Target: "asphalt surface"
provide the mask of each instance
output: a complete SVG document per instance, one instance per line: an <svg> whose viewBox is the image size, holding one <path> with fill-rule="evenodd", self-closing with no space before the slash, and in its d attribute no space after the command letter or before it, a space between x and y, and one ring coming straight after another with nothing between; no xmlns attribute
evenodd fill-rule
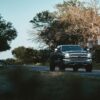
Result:
<svg viewBox="0 0 100 100"><path fill-rule="evenodd" d="M96 77L100 77L100 70L92 70L92 72L86 72L84 68L82 69L80 68L77 72L73 72L73 69L71 68L66 68L64 72L65 73L70 73L68 74L72 73L70 74L74 73L79 74L82 76ZM49 67L47 66L31 66L33 71L47 72L50 71ZM56 67L55 72L59 72L59 69L57 68Z"/></svg>
<svg viewBox="0 0 100 100"><path fill-rule="evenodd" d="M80 70L79 68L77 72L73 72L73 69L71 68L66 68L64 72L64 73L73 74L78 74L82 76L91 77L93 77L100 78L100 70L94 70L93 68L92 72L86 72L84 68L82 70L80 67ZM33 71L44 72L50 72L49 66L41 66L27 65L23 65L25 67L31 67L29 68ZM11 66L8 65L8 67L11 67L11 69L17 66L18 68L18 65L11 65L13 66L9 65ZM56 68L54 72L60 72L59 69L60 68ZM19 66L23 66L21 65L19 65Z"/></svg>

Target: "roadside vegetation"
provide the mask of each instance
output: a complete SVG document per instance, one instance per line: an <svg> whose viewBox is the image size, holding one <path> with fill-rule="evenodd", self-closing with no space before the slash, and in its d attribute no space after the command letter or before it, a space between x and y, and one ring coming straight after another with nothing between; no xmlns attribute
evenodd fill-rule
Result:
<svg viewBox="0 0 100 100"><path fill-rule="evenodd" d="M10 45L13 40L17 37L17 32L15 28L13 26L11 22L8 22L4 19L3 18L0 13L0 52L8 50L11 48Z"/></svg>
<svg viewBox="0 0 100 100"><path fill-rule="evenodd" d="M100 94L100 78L82 76L78 73L73 72L75 73L67 72L69 73L59 72L36 72L32 71L28 68L17 67L13 69L6 69L0 70L0 100L76 100L74 99L81 100L91 100L100 99L99 92Z"/></svg>

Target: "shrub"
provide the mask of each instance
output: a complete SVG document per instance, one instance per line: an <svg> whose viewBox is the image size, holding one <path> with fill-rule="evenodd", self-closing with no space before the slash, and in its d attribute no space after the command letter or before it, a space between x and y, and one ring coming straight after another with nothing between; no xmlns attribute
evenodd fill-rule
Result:
<svg viewBox="0 0 100 100"><path fill-rule="evenodd" d="M96 60L96 63L100 63L100 59L99 61L100 57L100 45L98 45L94 47L94 51L95 51L93 56L95 57L93 58L95 62Z"/></svg>

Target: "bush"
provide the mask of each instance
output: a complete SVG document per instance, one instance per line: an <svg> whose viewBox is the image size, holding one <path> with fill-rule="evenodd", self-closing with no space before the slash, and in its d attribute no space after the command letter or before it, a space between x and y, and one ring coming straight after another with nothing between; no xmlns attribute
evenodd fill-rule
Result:
<svg viewBox="0 0 100 100"><path fill-rule="evenodd" d="M100 57L100 45L98 45L94 47L94 50L95 52L93 56L94 56L93 60L94 59L95 62L96 60L96 63L100 63L100 59L99 61Z"/></svg>

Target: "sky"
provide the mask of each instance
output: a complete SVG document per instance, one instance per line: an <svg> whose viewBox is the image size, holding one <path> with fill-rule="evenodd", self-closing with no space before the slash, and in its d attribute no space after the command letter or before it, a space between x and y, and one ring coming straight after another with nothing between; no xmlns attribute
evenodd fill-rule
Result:
<svg viewBox="0 0 100 100"><path fill-rule="evenodd" d="M48 10L52 12L53 11L55 10L55 5L59 3L61 3L64 1L62 0L0 0L0 13L3 18L8 22L8 21L12 22L12 23L14 27L17 31L17 35L18 35L16 39L12 41L11 45L11 49L3 52L1 53L0 51L0 59L12 58L13 56L11 52L14 48L21 46L30 47L37 48L37 43L32 43L34 42L30 41L31 37L30 33L32 32L32 24L28 21L32 20L33 17L38 13L42 11Z"/></svg>

